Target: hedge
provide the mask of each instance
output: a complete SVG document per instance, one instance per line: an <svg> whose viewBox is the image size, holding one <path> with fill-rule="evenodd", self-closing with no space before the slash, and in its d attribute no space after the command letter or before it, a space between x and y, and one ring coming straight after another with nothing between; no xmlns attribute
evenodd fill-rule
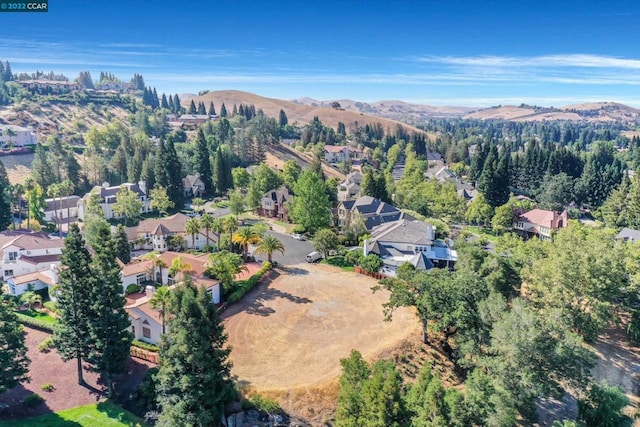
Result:
<svg viewBox="0 0 640 427"><path fill-rule="evenodd" d="M158 352L159 348L155 345L138 340L134 339L131 344L132 346L140 348L149 351L154 352Z"/></svg>
<svg viewBox="0 0 640 427"><path fill-rule="evenodd" d="M46 332L53 333L54 331L54 326L49 323L39 320L33 318L23 314L19 313L15 313L19 321L23 324L27 326L42 330Z"/></svg>
<svg viewBox="0 0 640 427"><path fill-rule="evenodd" d="M251 289L257 285L260 280L267 271L271 270L272 264L267 261L263 263L262 267L252 276L249 279L242 281L236 283L237 288L228 298L228 302L233 303L240 301Z"/></svg>

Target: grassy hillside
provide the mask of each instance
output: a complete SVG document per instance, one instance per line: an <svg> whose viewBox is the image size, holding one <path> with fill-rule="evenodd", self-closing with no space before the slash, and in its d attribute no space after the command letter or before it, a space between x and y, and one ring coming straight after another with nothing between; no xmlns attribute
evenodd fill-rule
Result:
<svg viewBox="0 0 640 427"><path fill-rule="evenodd" d="M381 123L384 128L395 129L397 125L403 126L408 132L421 131L416 128L396 121L347 110L341 110L323 106L304 105L289 101L264 97L250 93L232 90L209 92L191 99L197 104L202 101L207 108L210 102L214 103L217 113L224 102L228 112L232 110L234 104L253 104L257 109L261 109L269 116L277 118L281 109L285 111L290 124L297 122L301 125L308 123L316 116L326 125L336 128L339 122L343 122L348 129L353 127L356 122L360 125ZM183 100L182 105L188 108L191 100Z"/></svg>

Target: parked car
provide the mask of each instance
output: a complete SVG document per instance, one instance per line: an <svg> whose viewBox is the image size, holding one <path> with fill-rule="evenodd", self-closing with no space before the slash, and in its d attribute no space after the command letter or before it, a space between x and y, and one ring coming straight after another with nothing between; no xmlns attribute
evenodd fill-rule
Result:
<svg viewBox="0 0 640 427"><path fill-rule="evenodd" d="M296 240L302 241L306 240L304 236L303 235L298 233L293 233L295 234L291 234L291 237Z"/></svg>
<svg viewBox="0 0 640 427"><path fill-rule="evenodd" d="M319 261L321 258L322 260L322 254L316 251L315 251L306 255L306 258L307 262L312 263Z"/></svg>

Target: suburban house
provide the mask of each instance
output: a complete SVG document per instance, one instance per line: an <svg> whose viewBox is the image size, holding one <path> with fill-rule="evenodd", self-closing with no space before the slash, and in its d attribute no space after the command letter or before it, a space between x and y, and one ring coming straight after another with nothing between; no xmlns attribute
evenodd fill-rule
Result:
<svg viewBox="0 0 640 427"><path fill-rule="evenodd" d="M435 230L433 226L422 221L406 218L376 226L372 231L371 237L364 242L364 255L372 253L378 255L383 261L382 273L389 276L395 277L398 267L408 262L420 270L427 270L434 267L452 268L457 259L457 252L450 247L450 241L435 240Z"/></svg>
<svg viewBox="0 0 640 427"><path fill-rule="evenodd" d="M20 147L36 145L38 141L38 137L31 127L24 127L12 125L0 125L0 146L5 147L9 146Z"/></svg>
<svg viewBox="0 0 640 427"><path fill-rule="evenodd" d="M361 159L363 156L363 150L359 148L342 145L324 145L324 158L327 163L332 163L351 162L352 160Z"/></svg>
<svg viewBox="0 0 640 427"><path fill-rule="evenodd" d="M526 238L537 237L543 240L550 240L553 231L568 226L568 214L566 210L561 213L553 211L540 209L534 209L527 212L520 214L515 222L514 227L517 233Z"/></svg>
<svg viewBox="0 0 640 427"><path fill-rule="evenodd" d="M355 200L340 201L337 208L338 224L341 227L349 223L354 216L359 215L364 221L366 230L371 231L374 227L384 223L396 221L403 218L414 219L410 216L405 214L395 207L378 199L368 196L362 196Z"/></svg>
<svg viewBox="0 0 640 427"><path fill-rule="evenodd" d="M47 288L50 288L58 284L58 277L57 266L54 264L47 270L28 273L11 277L6 280L6 284L8 293L14 296L19 296L30 290L35 291Z"/></svg>
<svg viewBox="0 0 640 427"><path fill-rule="evenodd" d="M205 182L201 179L199 173L194 175L187 175L183 180L183 185L186 198L187 197L200 197L204 194L205 190Z"/></svg>
<svg viewBox="0 0 640 427"><path fill-rule="evenodd" d="M72 82L57 80L17 80L15 83L32 92L37 92L43 94L59 94L82 90L83 86L76 82Z"/></svg>
<svg viewBox="0 0 640 427"><path fill-rule="evenodd" d="M339 201L343 201L351 199L359 195L361 188L360 186L363 179L363 177L361 173L357 171L353 171L347 175L345 180L338 185L337 197Z"/></svg>
<svg viewBox="0 0 640 427"><path fill-rule="evenodd" d="M161 273L157 268L154 272L152 260L134 262L122 267L123 290L132 283L142 286L151 281L152 274L156 274L156 279L162 278L162 283L171 286L175 285L174 278L169 277L169 268L175 259L180 257L183 263L190 266L190 272L195 284L206 288L211 296L211 302L218 305L221 301L221 287L219 281L205 277L206 264L208 260L208 254L195 255L173 252L164 252L158 256L166 266ZM150 302L155 290L154 286L146 285L143 294L137 293L128 295L125 307L131 323L131 331L135 338L151 343L157 343L160 339L162 329L161 316L158 310L154 309Z"/></svg>
<svg viewBox="0 0 640 427"><path fill-rule="evenodd" d="M0 233L0 241L2 254L1 263L1 268L2 278L6 281L8 278L50 269L52 265L59 265L64 242L62 238L52 236L43 232L32 232L28 230L7 230Z"/></svg>
<svg viewBox="0 0 640 427"><path fill-rule="evenodd" d="M134 249L153 250L160 252L164 252L170 249L169 239L173 236L177 235L182 237L184 241L184 248L189 249L202 250L206 245L215 246L218 236L210 230L209 233L209 239L207 242L207 237L206 230L202 229L199 233L192 236L185 231L187 221L191 218L181 213L177 213L171 216L163 218L155 218L143 220L136 226L127 228L128 239L133 245Z"/></svg>
<svg viewBox="0 0 640 427"><path fill-rule="evenodd" d="M628 241L634 244L640 242L640 230L638 230L627 228L623 228L615 237L615 241Z"/></svg>
<svg viewBox="0 0 640 427"><path fill-rule="evenodd" d="M288 219L286 207L286 203L293 198L285 187L283 187L265 193L261 200L261 204L258 210L258 214L265 217L276 218L283 221L287 221Z"/></svg>
<svg viewBox="0 0 640 427"><path fill-rule="evenodd" d="M200 125L205 123L213 118L207 114L184 114L178 117L180 121L187 125Z"/></svg>
<svg viewBox="0 0 640 427"><path fill-rule="evenodd" d="M66 197L45 199L46 205L44 213L44 220L48 222L56 222L62 219L72 218L75 219L78 217L78 203L81 197L73 195Z"/></svg>
<svg viewBox="0 0 640 427"><path fill-rule="evenodd" d="M150 201L147 197L146 192L146 185L143 180L136 184L129 183L125 183L119 186L111 186L107 183L104 183L103 186L96 186L88 193L83 196L78 202L78 216L79 220L84 221L86 213L86 206L92 194L98 194L102 200L101 205L105 219L110 219L120 217L113 212L113 206L117 200L117 194L123 189L127 189L137 194L143 204L140 213L144 213L149 212Z"/></svg>

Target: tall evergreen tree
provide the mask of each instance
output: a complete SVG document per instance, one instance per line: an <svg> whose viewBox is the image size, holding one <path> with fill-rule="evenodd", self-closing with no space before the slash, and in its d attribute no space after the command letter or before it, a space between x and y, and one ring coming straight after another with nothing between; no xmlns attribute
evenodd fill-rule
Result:
<svg viewBox="0 0 640 427"><path fill-rule="evenodd" d="M217 194L226 194L227 190L232 187L232 177L230 182L228 178L231 171L230 165L225 151L219 146L215 154L215 162L213 174L213 182L215 186L215 190Z"/></svg>
<svg viewBox="0 0 640 427"><path fill-rule="evenodd" d="M204 104L205 103L201 101L198 103L198 107L197 114L202 115L206 115L206 108Z"/></svg>
<svg viewBox="0 0 640 427"><path fill-rule="evenodd" d="M55 292L59 314L58 326L54 332L54 341L58 352L64 361L76 358L77 366L78 384L84 385L82 361L87 355L91 346L89 332L93 319L93 314L91 310L92 296L92 290L95 278L90 269L91 257L86 247L85 242L77 224L71 224L62 252L62 264L59 275L59 285Z"/></svg>
<svg viewBox="0 0 640 427"><path fill-rule="evenodd" d="M315 173L310 170L302 173L295 186L295 196L291 202L290 215L294 221L304 227L306 231L314 232L319 229L326 228L330 225L331 219L331 204L326 193L326 186L322 179Z"/></svg>
<svg viewBox="0 0 640 427"><path fill-rule="evenodd" d="M210 296L203 287L196 287L187 274L183 283L172 290L167 312L167 320L168 332L163 335L160 347L160 364L157 376L158 404L161 412L158 421L158 427L189 426L206 426L218 423L226 405L235 398L235 388L230 376L231 364L229 360L230 349L225 346L227 338L222 321L215 306L210 301Z"/></svg>
<svg viewBox="0 0 640 427"><path fill-rule="evenodd" d="M93 369L101 375L106 382L109 397L113 397L113 377L126 371L132 338L131 333L127 330L130 325L128 316L124 308L125 302L120 274L120 268L117 262L115 243L108 228L103 226L98 232L98 243L94 248L95 254L92 261L91 268L95 281L91 289L91 300L90 308L93 313L93 318L89 330L90 339L92 343L87 359L92 365Z"/></svg>
<svg viewBox="0 0 640 427"><path fill-rule="evenodd" d="M223 102L221 108L220 113L220 117L222 118L226 118L227 116L227 111L226 107L224 103Z"/></svg>
<svg viewBox="0 0 640 427"><path fill-rule="evenodd" d="M286 114L284 110L282 108L279 113L279 126L282 127L286 126L288 123L288 119Z"/></svg>
<svg viewBox="0 0 640 427"><path fill-rule="evenodd" d="M208 115L211 116L215 116L216 114L215 108L213 102L210 102L208 111Z"/></svg>
<svg viewBox="0 0 640 427"><path fill-rule="evenodd" d="M30 361L27 355L27 349L25 345L25 337L23 328L19 321L10 304L0 303L0 394L9 389L14 387L20 383L29 381L28 368Z"/></svg>
<svg viewBox="0 0 640 427"><path fill-rule="evenodd" d="M169 182L166 188L171 201L173 201L176 207L180 207L184 205L185 198L182 177L182 167L175 148L173 141L169 140L166 145L166 158L167 174Z"/></svg>
<svg viewBox="0 0 640 427"><path fill-rule="evenodd" d="M114 238L115 244L116 254L117 258L125 264L128 264L131 260L131 247L129 243L125 227L120 223L116 228L113 238Z"/></svg>
<svg viewBox="0 0 640 427"><path fill-rule="evenodd" d="M211 194L211 188L213 184L212 179L213 177L210 156L207 141L202 128L199 128L197 133L196 144L195 161L198 173L199 173L201 178L205 185L205 194Z"/></svg>
<svg viewBox="0 0 640 427"><path fill-rule="evenodd" d="M165 93L163 93L161 99L161 108L165 109L169 109L169 104L166 96Z"/></svg>
<svg viewBox="0 0 640 427"><path fill-rule="evenodd" d="M179 100L178 94L175 94L173 100L175 109L174 113L178 114L180 113L182 108L181 105L180 98Z"/></svg>
<svg viewBox="0 0 640 427"><path fill-rule="evenodd" d="M197 109L194 101L192 100L191 99L190 105L188 110L188 114L192 114L192 115L197 113Z"/></svg>

